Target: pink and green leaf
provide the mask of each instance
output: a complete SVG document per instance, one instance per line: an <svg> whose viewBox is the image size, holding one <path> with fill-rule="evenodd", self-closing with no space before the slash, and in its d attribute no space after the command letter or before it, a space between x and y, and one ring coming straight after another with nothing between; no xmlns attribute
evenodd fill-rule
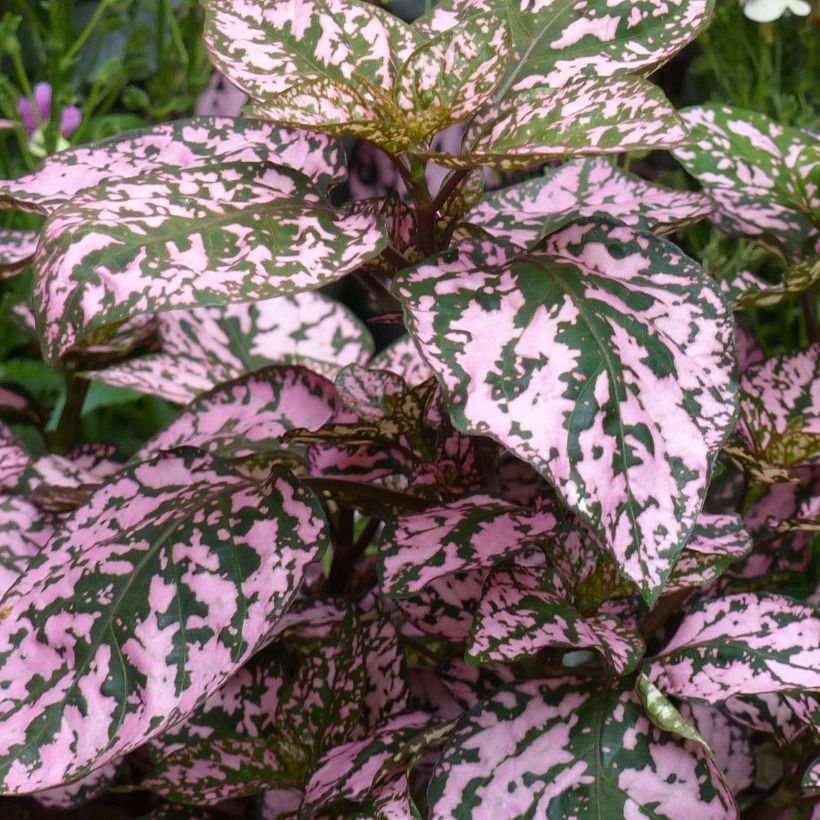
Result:
<svg viewBox="0 0 820 820"><path fill-rule="evenodd" d="M11 277L23 271L30 263L34 255L39 236L37 231L0 228L0 278Z"/></svg>
<svg viewBox="0 0 820 820"><path fill-rule="evenodd" d="M529 510L491 496L479 495L465 497L445 506L431 508L422 512L401 516L386 524L379 547L378 562L381 591L393 597L407 597L423 592L434 579L460 571L485 568L541 543L556 531L558 523L555 512L548 505L541 509Z"/></svg>
<svg viewBox="0 0 820 820"><path fill-rule="evenodd" d="M54 359L91 330L151 312L260 300L317 288L345 275L382 250L385 240L382 226L364 216L331 209L305 176L282 166L218 163L172 174L165 172L108 184L83 194L48 217L34 262L38 276L33 299L45 355Z"/></svg>
<svg viewBox="0 0 820 820"><path fill-rule="evenodd" d="M303 368L274 365L227 382L202 395L189 404L171 424L144 446L139 455L142 459L158 451L187 445L227 458L239 458L276 452L285 448L279 439L289 430L296 428L318 429L330 420L336 412L339 401L337 393L329 381Z"/></svg>
<svg viewBox="0 0 820 820"><path fill-rule="evenodd" d="M366 737L333 748L318 760L305 785L305 796L300 811L300 816L310 818L318 816L321 809L343 800L361 804L368 796L374 784L374 779L384 763L430 723L430 716L422 712L406 712L392 717L377 727Z"/></svg>
<svg viewBox="0 0 820 820"><path fill-rule="evenodd" d="M51 155L34 171L16 180L0 180L0 209L10 208L47 214L70 202L78 195L110 182L138 177L164 171L178 173L217 162L280 163L302 172L322 186L344 179L346 173L344 153L340 144L325 135L287 129L282 126L250 119L200 117L174 121L120 134L102 141L65 150Z"/></svg>
<svg viewBox="0 0 820 820"><path fill-rule="evenodd" d="M655 661L648 665L647 675L665 694L716 703L738 694L749 695L820 688L820 619L814 609L787 597L765 593L742 593L700 603L687 612L676 632Z"/></svg>
<svg viewBox="0 0 820 820"><path fill-rule="evenodd" d="M128 387L178 403L187 403L204 391L247 372L272 364L302 364L319 372L354 363L364 364L373 351L373 340L369 331L350 309L319 292L310 291L257 302L162 313L156 317L160 347L160 352L135 357L88 375L113 386Z"/></svg>
<svg viewBox="0 0 820 820"><path fill-rule="evenodd" d="M264 484L256 484L231 471L224 463L192 450L183 450L136 464L115 475L70 516L3 599L0 633L3 739L0 749L0 775L3 793L19 793L53 786L78 777L139 746L192 711L268 640L270 632L299 589L306 567L320 556L327 544L324 514L318 500L289 474L276 470Z"/></svg>
<svg viewBox="0 0 820 820"><path fill-rule="evenodd" d="M557 159L675 147L684 140L686 133L681 120L659 89L647 81L636 78L578 79L558 89L539 86L520 91L499 103L488 104L471 122L464 140L463 154L455 155L432 151L415 151L418 155L450 168L468 169L486 165L505 170L523 169Z"/></svg>
<svg viewBox="0 0 820 820"><path fill-rule="evenodd" d="M529 249L546 236L576 218L604 214L633 227L665 234L697 221L710 213L714 206L704 194L664 189L627 172L605 158L592 158L569 162L534 179L487 194L480 203L465 215L465 220L482 228L495 237Z"/></svg>
<svg viewBox="0 0 820 820"><path fill-rule="evenodd" d="M513 3L500 3L493 0L443 0L415 24L429 34L448 30L465 18L488 11L506 11L512 20L513 44L508 70L499 93L544 84L557 89L579 76L608 77L629 72L645 74L666 61L695 37L709 22L714 4L711 0L673 0L669 2L654 0L609 0L605 5L598 0L554 0L548 3L532 4L523 0Z"/></svg>
<svg viewBox="0 0 820 820"><path fill-rule="evenodd" d="M634 692L597 687L570 677L545 680L535 680L502 688L480 702L464 719L441 753L427 791L431 818L471 817L479 819L503 816L595 816L604 806L611 816L673 818L685 816L722 820L739 816L732 797L707 751L701 745L652 726Z"/></svg>
<svg viewBox="0 0 820 820"><path fill-rule="evenodd" d="M732 315L702 270L664 239L622 226L590 221L576 224L550 236L545 250L520 258L510 244L470 241L396 277L394 290L403 302L408 327L447 393L453 424L464 433L490 435L541 472L596 532L649 602L655 601L700 512L713 460L735 421L734 363L728 346L732 332Z"/></svg>
<svg viewBox="0 0 820 820"><path fill-rule="evenodd" d="M719 206L711 218L723 231L750 237L789 261L796 262L820 250L820 230L817 226L817 217L820 206L820 190L813 181L820 167L816 136L806 130L781 126L763 114L723 105L707 105L685 109L681 113L691 132L690 143L674 151L676 157L692 175L696 177Z"/></svg>
<svg viewBox="0 0 820 820"><path fill-rule="evenodd" d="M493 571L487 580L473 623L467 657L479 663L517 660L534 655L541 649L552 646L573 649L593 649L620 675L628 673L640 662L645 650L644 642L639 634L623 626L617 617L610 615L581 616L572 604L563 580L556 571L522 567L500 567Z"/></svg>

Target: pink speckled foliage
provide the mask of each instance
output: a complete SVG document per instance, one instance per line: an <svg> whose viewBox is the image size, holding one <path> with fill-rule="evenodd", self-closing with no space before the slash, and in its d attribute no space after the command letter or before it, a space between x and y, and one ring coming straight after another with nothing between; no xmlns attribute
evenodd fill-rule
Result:
<svg viewBox="0 0 820 820"><path fill-rule="evenodd" d="M817 134L717 103L678 111L649 76L707 28L715 0L439 0L413 22L370 0L201 0L205 48L216 72L193 117L162 123L58 151L0 190L0 234L1 313L16 325L0 353L0 814L23 807L145 818L415 820L561 818L728 819L775 815L802 820L817 802L820 651L815 545L820 509L820 351L812 326L811 288L817 285ZM695 180L664 173L655 150L670 150ZM6 348L24 351L26 366L5 361ZM108 421L134 418L133 431Z"/></svg>

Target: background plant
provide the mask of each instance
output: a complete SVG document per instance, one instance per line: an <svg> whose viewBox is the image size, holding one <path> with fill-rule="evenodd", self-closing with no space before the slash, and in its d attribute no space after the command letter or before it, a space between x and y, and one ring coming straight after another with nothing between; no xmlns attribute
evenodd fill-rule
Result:
<svg viewBox="0 0 820 820"><path fill-rule="evenodd" d="M0 671L0 778L9 809L34 817L51 808L136 816L466 817L499 816L809 816L817 800L818 619L816 613L817 356L818 148L800 49L811 52L812 21L785 18L761 30L728 2L715 12L708 2L555 3L535 8L455 2L391 12L353 0L246 4L206 0L202 43L192 4L100 3L90 9L49 3L4 18L5 64L17 98L50 83L50 119L28 132L16 104L7 110L2 267L7 289L2 393ZM187 117L206 81L203 47L217 68L247 97L245 116ZM143 65L94 55L109 46L106 27L132 45L151 30L159 44ZM731 24L741 27L744 58L718 45ZM79 106L80 127L66 136L56 111ZM377 353L371 328L387 328L395 340ZM647 76L665 63L658 76L681 110Z"/></svg>

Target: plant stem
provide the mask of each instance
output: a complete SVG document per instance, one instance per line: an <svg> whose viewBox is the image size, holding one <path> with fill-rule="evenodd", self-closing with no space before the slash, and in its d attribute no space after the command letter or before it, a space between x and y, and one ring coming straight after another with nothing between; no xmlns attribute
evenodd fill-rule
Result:
<svg viewBox="0 0 820 820"><path fill-rule="evenodd" d="M814 344L818 342L818 320L816 299L814 293L814 288L810 288L800 294L800 303L806 325L807 334L810 344Z"/></svg>
<svg viewBox="0 0 820 820"><path fill-rule="evenodd" d="M331 593L340 594L344 592L353 556L354 513L352 508L342 507L339 511L334 532L333 555L327 585L327 591Z"/></svg>
<svg viewBox="0 0 820 820"><path fill-rule="evenodd" d="M62 71L65 71L70 65L76 55L78 54L101 20L112 0L101 0L90 19L69 50L62 57L60 66Z"/></svg>
<svg viewBox="0 0 820 820"><path fill-rule="evenodd" d="M52 451L58 454L64 454L72 448L76 440L79 429L83 405L90 385L89 381L70 372L67 376L65 403L52 442Z"/></svg>
<svg viewBox="0 0 820 820"><path fill-rule="evenodd" d="M381 254L387 262L398 270L402 270L412 266L412 264L402 253L392 246L388 245L382 252Z"/></svg>
<svg viewBox="0 0 820 820"><path fill-rule="evenodd" d="M440 211L460 184L466 177L469 173L469 169L460 169L452 172L446 177L440 189L436 195L430 208L436 213Z"/></svg>

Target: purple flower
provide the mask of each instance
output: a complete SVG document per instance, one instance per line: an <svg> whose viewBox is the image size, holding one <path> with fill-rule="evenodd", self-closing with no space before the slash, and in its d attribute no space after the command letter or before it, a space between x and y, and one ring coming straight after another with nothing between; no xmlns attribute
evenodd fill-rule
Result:
<svg viewBox="0 0 820 820"><path fill-rule="evenodd" d="M29 139L33 135L41 124L49 121L51 117L52 89L50 84L46 82L41 82L36 84L33 90L33 101L24 97L18 101L18 109ZM82 112L75 106L67 106L60 111L60 130L63 137L67 140L77 128L82 120Z"/></svg>

